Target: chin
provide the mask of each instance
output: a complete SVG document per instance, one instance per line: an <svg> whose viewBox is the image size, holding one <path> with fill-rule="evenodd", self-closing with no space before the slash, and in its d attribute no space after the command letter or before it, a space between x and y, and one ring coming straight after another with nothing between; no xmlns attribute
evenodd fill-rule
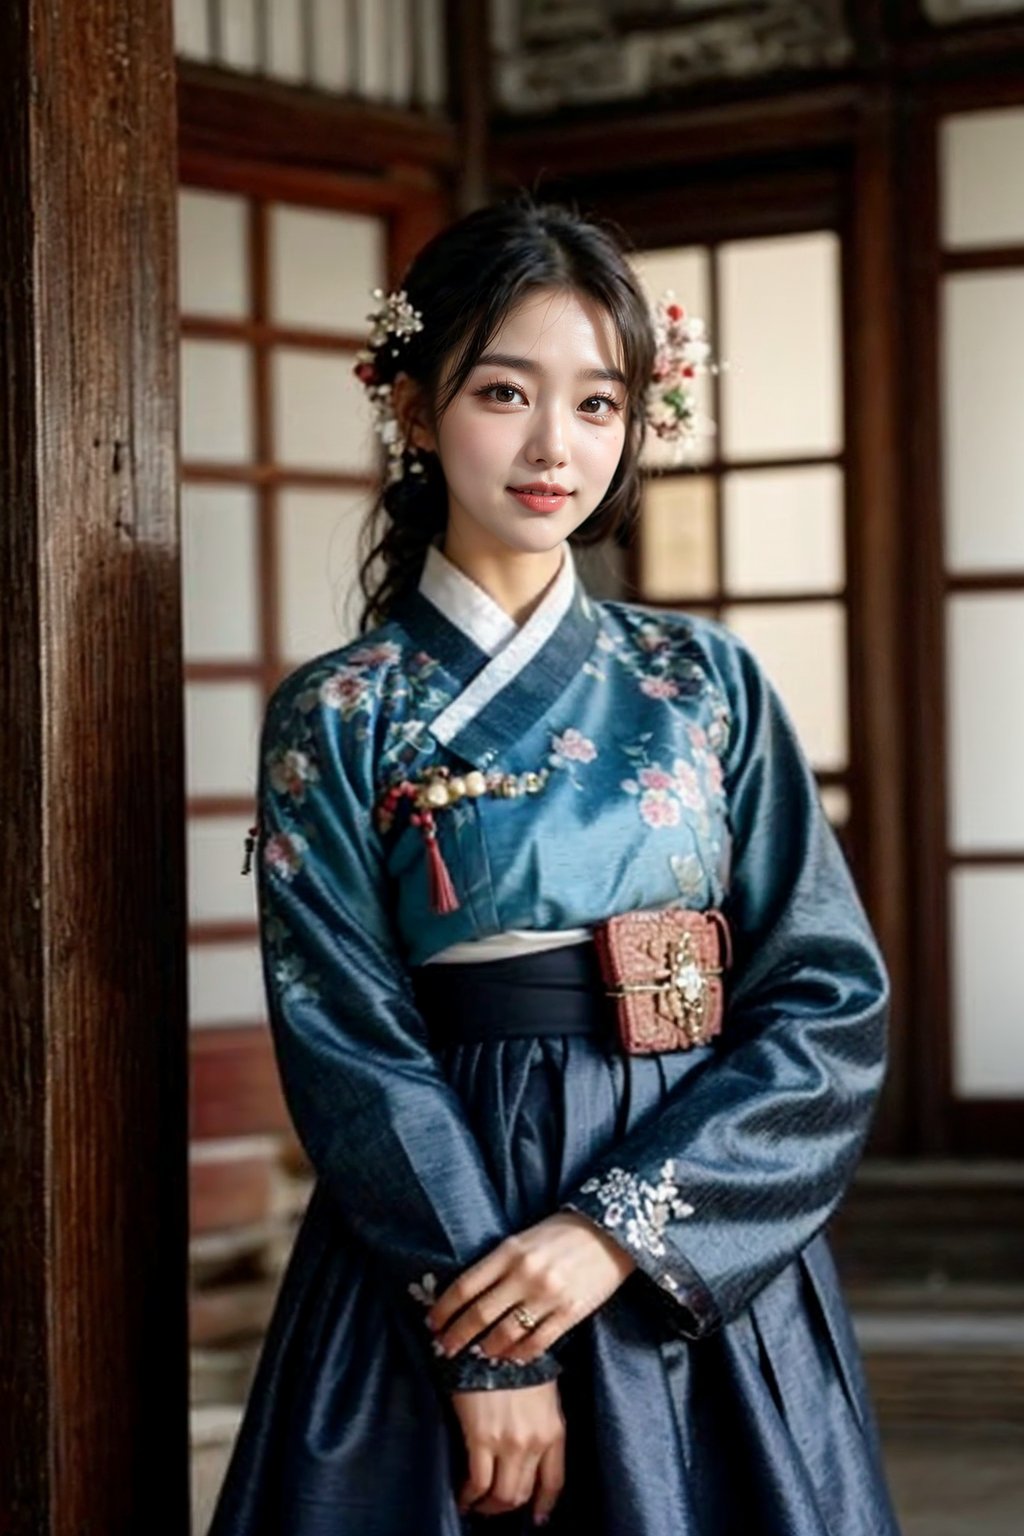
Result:
<svg viewBox="0 0 1024 1536"><path fill-rule="evenodd" d="M566 523L555 515L547 516L537 515L533 521L496 531L501 539L513 549L539 553L553 549L562 544L575 525Z"/></svg>

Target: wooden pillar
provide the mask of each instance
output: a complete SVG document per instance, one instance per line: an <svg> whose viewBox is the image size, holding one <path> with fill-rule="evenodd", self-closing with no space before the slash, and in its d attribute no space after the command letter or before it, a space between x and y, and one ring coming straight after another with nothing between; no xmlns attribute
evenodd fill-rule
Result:
<svg viewBox="0 0 1024 1536"><path fill-rule="evenodd" d="M3 926L0 963L0 1531L7 1536L183 1536L188 1530L187 1309L187 1107L181 664L176 476L175 164L174 71L170 0L6 0L0 11L0 639Z"/></svg>
<svg viewBox="0 0 1024 1536"><path fill-rule="evenodd" d="M857 866L861 874L861 891L888 964L892 991L886 1080L868 1146L875 1155L912 1151L913 1013L908 971L909 927L915 899L910 882L910 851L907 841L907 744L903 702L912 693L905 642L906 528L900 492L901 426L897 385L900 370L899 207L897 199L898 115L896 99L882 86L863 92L851 179L850 211L845 234L845 389L857 407L849 413L848 505L858 511L847 527L848 584L861 619L851 632L852 733L861 746L854 759L858 775L852 786L860 826Z"/></svg>
<svg viewBox="0 0 1024 1536"><path fill-rule="evenodd" d="M490 201L491 186L488 168L489 119L491 107L490 12L489 0L447 0L447 55L449 74L448 113L455 123L459 144L459 173L454 190L455 218L466 215Z"/></svg>

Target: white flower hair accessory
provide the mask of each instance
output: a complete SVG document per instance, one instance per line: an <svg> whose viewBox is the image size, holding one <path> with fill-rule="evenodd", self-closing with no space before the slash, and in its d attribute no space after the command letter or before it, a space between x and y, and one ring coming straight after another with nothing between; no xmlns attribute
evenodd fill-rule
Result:
<svg viewBox="0 0 1024 1536"><path fill-rule="evenodd" d="M412 306L404 289L390 292L386 296L380 287L372 289L373 298L385 301L375 310L368 313L367 318L372 322L368 345L357 352L353 372L367 390L374 416L374 426L386 449L387 457L386 484L390 485L404 477L403 455L405 450L392 400L393 383L381 380L376 361L376 351L389 342L403 344L416 332L423 329L423 315ZM425 466L416 458L409 466L411 472L423 475ZM398 345L391 344L391 356L398 356Z"/></svg>
<svg viewBox="0 0 1024 1536"><path fill-rule="evenodd" d="M720 371L710 360L711 348L706 339L704 320L688 314L670 288L650 308L656 343L655 361L647 394L648 425L658 438L675 445L675 458L679 460L692 450L698 438L715 430L715 422L700 413L692 380L700 374Z"/></svg>

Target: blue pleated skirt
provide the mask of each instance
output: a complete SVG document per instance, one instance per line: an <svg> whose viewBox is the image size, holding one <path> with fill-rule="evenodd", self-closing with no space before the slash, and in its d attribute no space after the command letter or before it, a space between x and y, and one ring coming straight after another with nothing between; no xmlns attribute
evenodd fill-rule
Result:
<svg viewBox="0 0 1024 1536"><path fill-rule="evenodd" d="M764 1287L744 1313L697 1342L673 1335L643 1276L635 1273L557 1346L563 1368L557 1383L566 1422L566 1483L546 1531L561 1536L899 1536L857 1343L823 1232ZM395 1307L321 1183L316 1184L285 1272L209 1536L522 1536L534 1530L528 1507L500 1516L460 1516L455 1502L465 1468L459 1423L431 1373L419 1314ZM553 1211L601 1151L653 1111L699 1053L634 1056L619 1051L591 943L499 960L419 967L412 978L442 1071L461 1097L513 1226L520 1230Z"/></svg>

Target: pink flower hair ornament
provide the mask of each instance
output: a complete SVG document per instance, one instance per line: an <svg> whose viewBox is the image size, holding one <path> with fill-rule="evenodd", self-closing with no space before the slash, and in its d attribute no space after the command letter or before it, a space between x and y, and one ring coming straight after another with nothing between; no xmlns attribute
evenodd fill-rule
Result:
<svg viewBox="0 0 1024 1536"><path fill-rule="evenodd" d="M688 313L668 288L650 310L655 339L655 359L646 397L648 427L661 441L674 445L677 463L690 453L699 437L715 431L715 423L699 412L693 381L700 374L719 371L713 362L703 320ZM404 288L386 294L377 286L371 295L382 302L366 316L372 322L367 345L357 352L353 372L367 390L376 429L388 457L384 481L388 486L403 478L406 471L404 454L410 452L409 472L422 475L425 468L417 457L419 450L403 444L392 400L392 383L381 378L377 360L381 349L387 346L393 358L399 356L399 347L424 328L422 312L413 307Z"/></svg>

